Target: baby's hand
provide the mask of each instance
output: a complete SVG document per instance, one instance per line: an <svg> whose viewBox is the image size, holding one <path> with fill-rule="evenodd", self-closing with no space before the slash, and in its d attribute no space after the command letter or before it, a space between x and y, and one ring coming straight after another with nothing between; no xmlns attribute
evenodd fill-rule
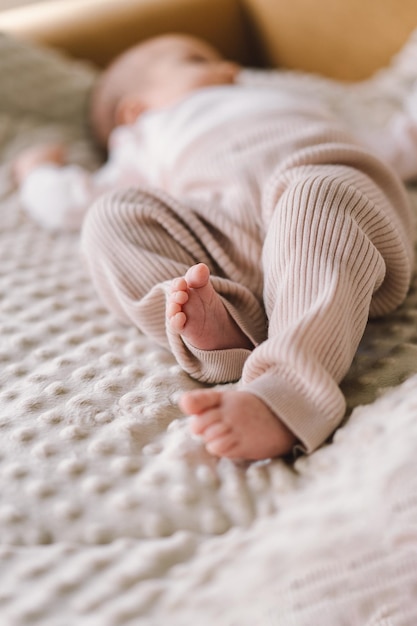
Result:
<svg viewBox="0 0 417 626"><path fill-rule="evenodd" d="M64 145L58 143L54 144L45 144L26 149L17 157L12 166L13 175L18 184L22 184L31 171L42 165L50 163L59 165L63 165L66 160L66 149Z"/></svg>

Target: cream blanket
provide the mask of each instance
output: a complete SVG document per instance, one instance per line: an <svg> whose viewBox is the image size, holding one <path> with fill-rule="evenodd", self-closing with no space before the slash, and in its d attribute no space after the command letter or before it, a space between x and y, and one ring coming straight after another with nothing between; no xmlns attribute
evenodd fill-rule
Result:
<svg viewBox="0 0 417 626"><path fill-rule="evenodd" d="M351 414L329 445L291 464L278 460L245 465L212 458L188 433L186 421L175 408L178 393L197 384L178 369L172 357L131 328L120 326L98 302L78 255L78 236L43 232L20 213L10 174L10 161L19 150L32 142L59 137L71 142L73 160L92 166L98 161L86 132L83 114L87 92L95 70L0 36L0 379L0 626L159 626L163 624L241 626L414 626L417 622L417 375L417 281L402 308L390 317L370 324L350 372L343 385ZM398 107L417 76L417 43L413 39L388 70L357 90L349 108L359 121L367 111L374 124L383 124L388 109ZM321 88L338 102L337 93L321 80ZM289 80L311 81L308 77L288 75ZM340 86L340 101L347 102L347 91ZM410 196L417 209L417 194L410 188Z"/></svg>

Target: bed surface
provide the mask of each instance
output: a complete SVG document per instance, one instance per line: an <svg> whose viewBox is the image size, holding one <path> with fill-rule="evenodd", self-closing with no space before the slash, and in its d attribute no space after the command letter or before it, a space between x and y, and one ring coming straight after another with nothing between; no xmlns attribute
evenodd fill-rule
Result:
<svg viewBox="0 0 417 626"><path fill-rule="evenodd" d="M417 622L416 590L417 502L417 278L404 305L393 315L370 324L344 386L350 415L329 445L292 463L277 459L250 465L214 459L188 434L187 421L175 407L179 392L197 385L180 371L172 357L134 329L119 325L98 301L80 258L78 235L46 233L22 215L10 176L11 160L20 149L36 140L63 138L70 142L73 160L92 167L98 162L81 115L96 70L0 35L0 151L0 581L0 621L3 626L156 626L163 624L213 626L310 626L316 624L335 626L414 626ZM409 188L410 199L417 210L417 192Z"/></svg>

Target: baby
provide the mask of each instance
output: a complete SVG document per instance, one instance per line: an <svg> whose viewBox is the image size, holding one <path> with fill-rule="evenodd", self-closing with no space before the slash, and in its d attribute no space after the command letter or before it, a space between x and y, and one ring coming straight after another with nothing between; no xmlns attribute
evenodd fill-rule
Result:
<svg viewBox="0 0 417 626"><path fill-rule="evenodd" d="M404 188L393 168L372 155L320 101L271 86L245 84L244 72L203 41L184 35L167 35L144 42L116 59L102 75L92 95L92 124L98 140L109 147L109 160L95 175L75 166L63 166L64 154L58 145L37 148L22 155L14 168L21 185L22 204L48 227L82 227L82 249L95 286L104 303L122 321L133 324L172 352L180 366L195 379L218 386L185 392L178 405L190 419L191 432L202 437L208 451L217 456L253 460L288 454L296 444L309 453L323 443L341 423L346 405L338 384L349 368L370 315L384 315L402 303L409 286L413 260L411 215ZM236 388L218 384L239 381Z"/></svg>

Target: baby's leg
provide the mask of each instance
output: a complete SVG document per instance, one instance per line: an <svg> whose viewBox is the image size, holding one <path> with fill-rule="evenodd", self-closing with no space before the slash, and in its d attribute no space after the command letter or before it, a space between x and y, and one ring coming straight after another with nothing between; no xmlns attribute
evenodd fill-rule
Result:
<svg viewBox="0 0 417 626"><path fill-rule="evenodd" d="M404 194L396 179L378 163L353 149L348 158L371 170L386 189L381 189L371 178L350 167L329 165L294 168L279 179L282 191L273 210L265 243L263 259L265 271L265 304L270 322L268 339L252 351L245 364L240 388L236 391L224 390L192 391L183 396L179 404L185 412L193 415L191 426L193 432L202 435L209 451L220 456L259 459L288 452L297 438L310 452L323 443L339 424L344 414L345 402L338 384L350 365L365 327L370 310L373 314L387 312L399 304L405 296L410 279L411 257L406 227L409 216ZM341 159L342 154L329 154L329 161Z"/></svg>
<svg viewBox="0 0 417 626"><path fill-rule="evenodd" d="M103 196L97 201L85 219L82 236L83 251L97 291L105 305L124 322L132 323L158 343L171 350L181 367L194 378L206 382L229 382L240 378L244 361L253 345L266 335L265 314L261 299L261 277L256 275L254 280L258 293L244 284L259 270L260 242L245 239L245 234L229 238L216 236L217 231L231 233L236 226L228 223L223 211L212 208L210 216L215 222L212 228L206 215L201 219L196 209L179 203L163 192L132 189ZM248 253L258 259L254 270L249 270ZM225 358L220 358L223 348L230 348ZM184 315L189 318L183 329Z"/></svg>
<svg viewBox="0 0 417 626"><path fill-rule="evenodd" d="M280 418L309 452L321 445L339 425L345 413L345 400L338 385L350 367L370 314L385 314L401 303L407 293L411 272L411 242L407 228L410 214L405 194L397 179L381 163L349 146L339 149L330 148L323 158L336 163L344 157L357 167L321 164L291 169L280 177L276 204L272 211L263 252L265 303L269 321L268 339L254 350L246 362L242 377L241 389L254 394L265 402Z"/></svg>
<svg viewBox="0 0 417 626"><path fill-rule="evenodd" d="M159 343L168 347L165 330L165 297L163 285L183 272L193 261L193 254L180 242L184 234L175 212L168 204L149 192L135 189L129 189L105 195L96 201L87 214L82 231L82 250L96 290L105 306L122 321L136 326ZM177 231L177 237L169 234Z"/></svg>
<svg viewBox="0 0 417 626"><path fill-rule="evenodd" d="M223 377L227 382L240 376L243 363L254 344L241 329L245 323L259 337L263 328L264 312L258 301L245 286L240 284L238 272L232 274L232 280L210 276L210 267L216 267L207 250L212 251L217 262L225 261L226 251L222 251L203 229L196 218L183 207L177 213L174 207L152 195L139 190L131 190L102 197L88 216L83 228L83 247L97 290L108 307L123 320L132 322L166 346L165 322L168 317L170 347L180 345L173 343L173 336L185 339L213 364L210 375L219 378L219 363L224 355ZM185 394L181 400L181 407L185 412L203 416L202 422L195 419L192 427L195 433L202 434L207 415L216 420L218 428L223 418L228 425L228 455L242 458L262 458L266 455L284 454L291 448L293 438L270 410L253 395L235 392L220 394L214 390L201 390L202 396ZM219 455L225 453L225 443L221 437L213 438L213 429L204 433L211 452ZM255 249L252 241L253 256L257 263L261 252ZM187 363L183 354L178 351L176 355L182 365ZM241 233L237 240L240 248L246 250ZM232 251L223 266L231 268ZM238 312L239 325L231 313L234 307ZM165 308L166 292L164 285L169 289L167 312ZM261 283L260 276L253 281L258 288ZM194 219L194 238L189 232ZM195 264L196 258L205 259L205 263ZM228 287L232 295L229 302L226 298ZM237 365L234 369L231 361L234 357Z"/></svg>
<svg viewBox="0 0 417 626"><path fill-rule="evenodd" d="M194 434L202 436L208 451L219 456L226 456L230 458L259 459L288 453L297 440L264 402L251 393L213 389L206 389L184 394L179 404L184 413L194 416L191 421L191 429ZM171 295L167 308L167 314L171 327L196 347L203 350L221 350L231 348L253 348L252 344L230 315L219 296L211 284L209 268L204 264L198 264L190 268L183 277L173 281Z"/></svg>

